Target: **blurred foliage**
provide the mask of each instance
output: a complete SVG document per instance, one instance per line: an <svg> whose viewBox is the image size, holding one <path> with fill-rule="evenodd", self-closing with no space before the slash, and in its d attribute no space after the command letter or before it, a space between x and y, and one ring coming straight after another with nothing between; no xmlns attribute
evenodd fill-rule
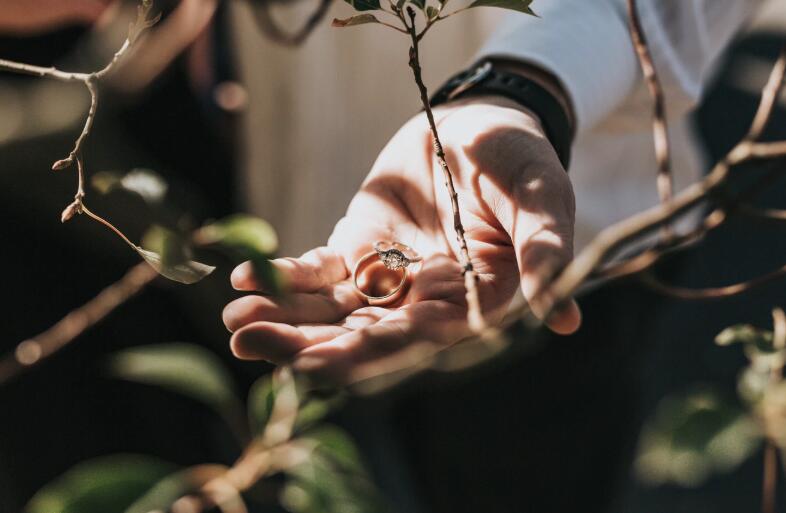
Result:
<svg viewBox="0 0 786 513"><path fill-rule="evenodd" d="M102 194L120 191L139 196L149 205L158 218L162 219L161 224L153 224L144 235L141 245L137 246L128 241L139 255L164 277L183 284L197 283L212 273L216 267L193 260L196 247L208 247L225 254L237 261L247 260L252 262L259 280L266 285L268 293L279 294L285 287L269 260L275 253L278 247L278 238L273 228L264 220L247 215L237 214L215 221L193 231L182 227L191 224L181 212L172 212L164 202L169 185L160 175L149 169L134 169L125 174L114 172L101 172L94 175L91 180L93 187ZM178 227L165 226L165 221L171 218L179 221L170 223Z"/></svg>
<svg viewBox="0 0 786 513"><path fill-rule="evenodd" d="M28 513L147 513L151 511L167 511L183 496L199 497L211 483L226 483L233 472L249 471L248 462L261 462L263 478L280 472L285 476L280 495L281 504L292 512L376 513L387 510L366 469L359 451L349 435L337 426L324 423L324 418L344 401L342 392L316 393L305 380L296 379L287 368L260 378L249 388L247 407L243 407L236 395L234 382L215 354L201 347L182 342L138 347L121 351L110 357L109 368L112 374L122 379L161 387L194 399L219 412L230 427L237 433L237 414L248 417L252 433L235 465L204 464L182 469L149 456L127 455L108 456L79 464L39 491L28 506Z"/></svg>
<svg viewBox="0 0 786 513"><path fill-rule="evenodd" d="M267 293L280 294L284 289L284 284L269 260L278 249L278 239L272 227L264 220L251 216L238 214L226 218L200 228L194 235L195 242L202 246L212 246L236 259L250 261L253 265L258 280L265 285Z"/></svg>
<svg viewBox="0 0 786 513"><path fill-rule="evenodd" d="M640 453L636 465L639 475L644 481L655 484L669 481L685 486L696 486L703 483L712 473L728 471L743 461L760 446L761 436L756 423L748 413L733 401L729 401L713 390L708 388L691 392L684 397L669 398L663 401L653 419L642 434Z"/></svg>
<svg viewBox="0 0 786 513"><path fill-rule="evenodd" d="M305 380L299 380L295 383L299 406L294 425L295 432L301 432L322 420L333 410L343 402L344 396L342 392L335 392L326 397L319 397L309 391L308 384ZM248 398L248 406L249 424L252 434L263 433L271 414L276 400L276 396L281 384L275 382L273 375L267 375L257 380L251 387Z"/></svg>
<svg viewBox="0 0 786 513"><path fill-rule="evenodd" d="M234 384L230 375L216 355L199 346L183 343L164 344L144 346L124 350L114 354L109 363L110 372L116 377L127 380L161 387L189 397L205 404L220 413L224 413L229 409L234 409L238 407Z"/></svg>
<svg viewBox="0 0 786 513"><path fill-rule="evenodd" d="M731 471L762 447L764 441L769 441L782 449L786 447L786 385L783 381L782 371L786 357L786 349L782 340L777 340L773 332L748 325L736 325L723 330L715 339L716 344L723 347L741 347L749 362L739 373L737 385L737 398L726 398L712 388L706 387L691 391L682 397L671 397L663 400L654 417L646 425L642 435L637 463L637 471L642 480L651 484L671 482L684 486L699 486L715 473Z"/></svg>
<svg viewBox="0 0 786 513"><path fill-rule="evenodd" d="M389 511L368 476L354 443L348 435L335 426L322 426L306 435L303 439L314 442L316 446L311 455L306 461L287 470L289 479L281 494L281 504L294 513L378 513Z"/></svg>
<svg viewBox="0 0 786 513"><path fill-rule="evenodd" d="M123 190L136 194L150 204L160 204L164 199L168 190L168 185L164 178L152 170L139 168L132 170L124 175L117 172L105 171L94 174L91 179L92 186L101 194L105 195L116 190Z"/></svg>
<svg viewBox="0 0 786 513"><path fill-rule="evenodd" d="M31 499L26 508L26 513L122 513L141 495L151 488L160 480L174 471L176 466L149 456L124 454L98 458L78 464L41 490Z"/></svg>

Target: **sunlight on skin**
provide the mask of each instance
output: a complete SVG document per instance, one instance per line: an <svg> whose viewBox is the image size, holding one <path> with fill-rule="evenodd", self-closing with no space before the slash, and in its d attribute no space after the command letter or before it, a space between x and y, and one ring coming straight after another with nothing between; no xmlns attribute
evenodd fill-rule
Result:
<svg viewBox="0 0 786 513"><path fill-rule="evenodd" d="M279 259L273 262L293 293L281 299L250 294L229 304L224 311L225 324L232 331L231 348L238 357L293 364L296 369L345 382L355 369L386 361L416 341L428 340L443 348L467 337L465 290L457 253L451 209L438 166L432 156L429 131L421 116L416 116L396 134L382 153L325 247L310 251L298 259ZM570 181L534 115L506 99L486 98L454 103L434 110L455 180L470 251L480 278L480 294L485 316L492 322L500 321L519 286L527 299L534 297L546 279L572 259L574 200ZM382 308L368 306L351 282L351 271L356 261L368 252L376 240L400 241L415 248L425 259L413 270L411 283L400 303ZM577 305L573 301L546 322L555 333L570 334L578 329L581 319ZM238 291L264 291L248 262L234 270L231 283Z"/></svg>

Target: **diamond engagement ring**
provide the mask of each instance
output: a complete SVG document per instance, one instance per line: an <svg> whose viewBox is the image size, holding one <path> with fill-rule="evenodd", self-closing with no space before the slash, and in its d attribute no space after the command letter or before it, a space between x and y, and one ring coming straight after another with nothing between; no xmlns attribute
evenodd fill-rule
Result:
<svg viewBox="0 0 786 513"><path fill-rule="evenodd" d="M408 246L399 242L378 241L373 245L374 251L368 253L358 260L353 273L354 285L370 305L385 305L393 303L400 298L407 285L409 273L408 266L422 260L419 254Z"/></svg>
<svg viewBox="0 0 786 513"><path fill-rule="evenodd" d="M408 267L412 263L418 262L422 259L417 252L405 244L397 242L381 241L376 241L373 247L381 262L390 270L397 270Z"/></svg>

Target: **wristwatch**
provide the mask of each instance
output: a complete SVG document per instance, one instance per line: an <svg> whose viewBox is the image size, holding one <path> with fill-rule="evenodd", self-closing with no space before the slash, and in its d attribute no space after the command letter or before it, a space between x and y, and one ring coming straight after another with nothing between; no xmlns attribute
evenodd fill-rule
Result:
<svg viewBox="0 0 786 513"><path fill-rule="evenodd" d="M563 166L567 170L569 166L574 130L568 114L555 96L533 80L518 74L495 68L490 61L483 61L477 65L452 77L432 96L431 105L435 106L457 98L482 95L499 95L510 99L531 110L539 116L542 125Z"/></svg>

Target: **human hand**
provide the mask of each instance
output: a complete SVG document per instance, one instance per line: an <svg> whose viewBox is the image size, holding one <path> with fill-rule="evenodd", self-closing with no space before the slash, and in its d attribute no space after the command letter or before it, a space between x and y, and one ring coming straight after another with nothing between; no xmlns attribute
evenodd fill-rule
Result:
<svg viewBox="0 0 786 513"><path fill-rule="evenodd" d="M115 0L5 0L0 11L0 33L20 35L28 35L40 33L70 24L93 24Z"/></svg>
<svg viewBox="0 0 786 513"><path fill-rule="evenodd" d="M244 359L263 359L278 364L291 363L296 369L345 383L393 370L384 364L417 342L428 341L436 347L446 347L470 335L466 321L467 307L450 202L433 150L427 124L422 113L408 122L386 146L324 248L315 249L298 258L277 259L274 265L290 285L292 294L281 299L252 294L233 301L224 310L224 323L233 334L230 344L235 355ZM532 299L552 273L571 260L575 204L571 184L535 116L508 99L487 97L449 104L434 111L457 191L469 249L479 280L479 292L485 317L492 323L500 320L519 286L527 299ZM368 306L353 284L350 270L377 240L400 241L413 247L424 257L403 300L389 307ZM580 313L574 301L547 318L545 323L556 333L571 334L580 325ZM255 278L250 262L238 266L232 274L232 286L241 291L264 291L264 285Z"/></svg>

